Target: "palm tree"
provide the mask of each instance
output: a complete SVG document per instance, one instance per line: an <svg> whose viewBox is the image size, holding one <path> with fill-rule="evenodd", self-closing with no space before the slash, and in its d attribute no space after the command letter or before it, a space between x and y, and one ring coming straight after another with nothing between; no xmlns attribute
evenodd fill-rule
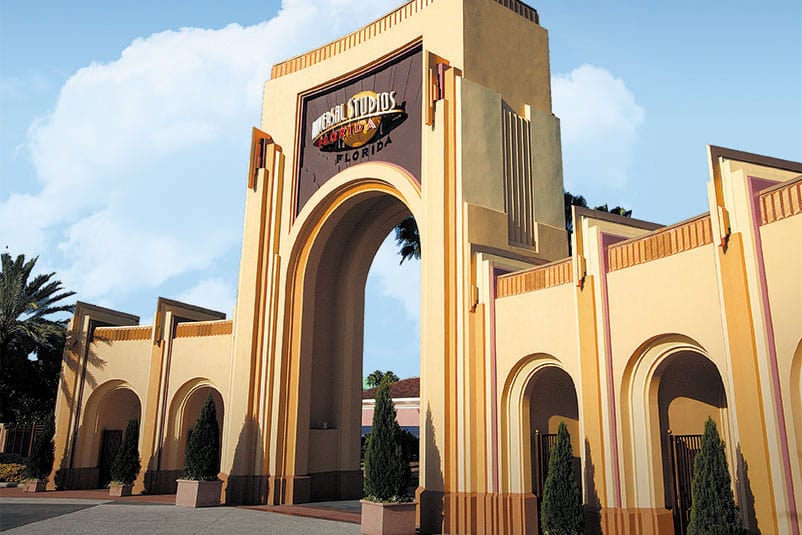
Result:
<svg viewBox="0 0 802 535"><path fill-rule="evenodd" d="M14 261L9 253L1 253L2 269L0 276L0 355L5 355L7 350L13 347L33 352L38 348L56 348L59 339L63 334L67 320L54 320L49 318L52 314L74 311L74 305L58 304L64 299L75 294L64 290L60 281L52 279L56 273L40 274L29 280L38 256L26 262L24 255L19 255Z"/></svg>
<svg viewBox="0 0 802 535"><path fill-rule="evenodd" d="M588 207L587 200L581 195L576 196L567 191L564 191L564 203L565 225L567 232L569 255L571 254L571 236L573 232L573 213L572 206ZM595 210L611 213L625 217L631 217L633 210L627 210L620 206L616 206L610 209L606 203L592 208Z"/></svg>
<svg viewBox="0 0 802 535"><path fill-rule="evenodd" d="M400 248L399 253L401 257L400 265L406 260L420 259L421 253L420 240L419 231L415 220L413 216L409 216L395 227L395 233L396 243Z"/></svg>
<svg viewBox="0 0 802 535"><path fill-rule="evenodd" d="M383 372L377 369L367 376L366 382L369 387L378 387L386 376L387 380L391 383L399 381L398 376L393 372L389 370L387 372Z"/></svg>
<svg viewBox="0 0 802 535"><path fill-rule="evenodd" d="M75 306L59 303L75 293L64 291L59 280L53 280L54 273L37 275L30 281L37 257L26 262L23 254L14 259L7 253L1 253L0 262L2 269L0 273L0 421L38 420L52 410L55 399L64 341L66 320L50 319L53 314L73 311Z"/></svg>

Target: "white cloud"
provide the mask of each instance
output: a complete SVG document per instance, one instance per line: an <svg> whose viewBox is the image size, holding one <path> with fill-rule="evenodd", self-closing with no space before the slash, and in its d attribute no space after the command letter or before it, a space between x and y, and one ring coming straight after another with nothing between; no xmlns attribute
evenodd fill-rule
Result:
<svg viewBox="0 0 802 535"><path fill-rule="evenodd" d="M232 281L228 281L218 277L203 280L193 287L178 296L177 300L223 312L230 318L235 304L236 290Z"/></svg>
<svg viewBox="0 0 802 535"><path fill-rule="evenodd" d="M369 278L375 278L381 289L381 294L398 301L402 304L408 318L417 322L420 312L420 262L416 260L406 261L399 266L400 259L393 232L382 243L370 267Z"/></svg>
<svg viewBox="0 0 802 535"><path fill-rule="evenodd" d="M203 271L224 258L235 267L238 259L250 127L259 123L262 87L271 65L350 31L394 7L398 0L360 4L357 10L352 0L285 0L279 14L270 20L247 28L234 24L219 30L188 28L158 33L133 41L114 62L92 64L77 71L64 83L52 113L34 122L28 131L29 149L41 190L32 194L10 191L8 197L0 200L0 226L4 230L3 242L10 250L46 256L67 286L79 291L79 298L105 302L110 298L144 289L151 294L155 287L179 276L205 277Z"/></svg>
<svg viewBox="0 0 802 535"><path fill-rule="evenodd" d="M638 130L644 120L645 111L635 100L634 96L622 79L614 77L607 69L590 65L583 65L566 74L557 74L552 79L553 111L561 120L564 168L566 187L584 191L593 186L603 185L620 188L627 182Z"/></svg>

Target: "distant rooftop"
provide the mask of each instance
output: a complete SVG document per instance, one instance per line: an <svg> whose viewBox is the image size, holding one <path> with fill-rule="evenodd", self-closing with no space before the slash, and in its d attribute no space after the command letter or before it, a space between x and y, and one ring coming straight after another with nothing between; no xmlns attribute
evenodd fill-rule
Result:
<svg viewBox="0 0 802 535"><path fill-rule="evenodd" d="M390 384L391 395L393 399L402 398L420 398L420 377L413 377L400 380ZM377 387L362 391L362 399L371 399L375 398Z"/></svg>

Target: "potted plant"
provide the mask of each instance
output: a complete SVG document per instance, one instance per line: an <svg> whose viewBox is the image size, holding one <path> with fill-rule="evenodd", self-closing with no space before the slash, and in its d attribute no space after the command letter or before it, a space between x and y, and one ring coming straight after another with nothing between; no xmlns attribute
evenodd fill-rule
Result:
<svg viewBox="0 0 802 535"><path fill-rule="evenodd" d="M364 491L365 497L362 501L361 533L369 535L402 535L415 533L416 504L407 493L407 486L409 479L409 467L401 439L401 430L396 420L396 413L391 396L389 378L384 378L376 392L372 429L367 439L364 464Z"/></svg>
<svg viewBox="0 0 802 535"><path fill-rule="evenodd" d="M131 419L128 423L121 446L112 464L110 471L112 480L109 485L109 495L118 497L131 495L133 483L137 477L141 466L138 448L139 422L135 419Z"/></svg>
<svg viewBox="0 0 802 535"><path fill-rule="evenodd" d="M219 449L220 436L216 416L216 410L211 394L208 395L198 420L190 435L187 448L183 480L178 478L177 483L176 505L192 507L219 506L220 502L222 483L218 478L220 464Z"/></svg>
<svg viewBox="0 0 802 535"><path fill-rule="evenodd" d="M25 478L23 485L24 492L42 492L46 490L46 484L54 462L54 445L53 438L55 431L53 418L51 414L46 420L43 429L35 437L30 456L26 459Z"/></svg>

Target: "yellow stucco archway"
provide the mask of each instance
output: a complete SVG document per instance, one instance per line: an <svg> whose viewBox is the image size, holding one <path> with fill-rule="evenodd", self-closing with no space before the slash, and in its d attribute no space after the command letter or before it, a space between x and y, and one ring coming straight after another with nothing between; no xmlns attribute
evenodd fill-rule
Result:
<svg viewBox="0 0 802 535"><path fill-rule="evenodd" d="M109 430L122 431L126 429L129 420L134 419L138 420L141 427L141 398L130 384L121 380L110 380L98 386L91 394L87 400L78 437L76 467L83 468L92 468L97 467L101 461L101 450L104 431ZM141 449L141 436L139 446Z"/></svg>
<svg viewBox="0 0 802 535"><path fill-rule="evenodd" d="M675 434L702 434L707 416L713 417L732 458L733 446L730 435L727 407L728 394L721 370L702 345L687 336L673 333L656 336L643 343L630 359L625 369L621 384L622 446L625 470L626 497L631 507L637 507L655 503L667 504L670 499L668 487L671 482L666 476L667 452L666 434L669 429Z"/></svg>
<svg viewBox="0 0 802 535"><path fill-rule="evenodd" d="M219 388L209 380L205 378L198 377L188 381L178 388L170 404L168 430L164 439L161 466L161 470L183 470L185 459L185 452L189 432L194 426L208 395L211 394L215 405L218 427L222 432L224 419L224 402ZM221 449L223 438L221 435Z"/></svg>
<svg viewBox="0 0 802 535"><path fill-rule="evenodd" d="M579 452L580 439L578 401L575 380L555 357L545 354L534 354L520 359L508 376L502 393L501 432L501 455L502 492L519 493L532 493L534 484L532 469L533 458L531 446L531 435L538 420L547 432L556 432L556 427L560 420L565 420L572 437L572 444L575 454ZM546 383L559 382L564 394L573 399L561 399L559 406L555 405L541 415L535 415L538 393L534 391L540 378ZM547 392L549 384L545 384L542 393L547 397L552 397L555 392ZM565 412L566 405L570 405L569 414Z"/></svg>
<svg viewBox="0 0 802 535"><path fill-rule="evenodd" d="M384 163L366 163L349 168L330 179L310 198L294 223L291 238L294 245L289 267L288 294L291 321L286 323L290 342L288 359L290 386L287 391L289 406L285 443L293 446L284 451L284 470L299 483L294 501L361 498L362 489L359 450L361 427L362 344L364 317L364 291L367 274L378 247L393 227L411 214L423 226L420 186L412 176L400 167Z"/></svg>

